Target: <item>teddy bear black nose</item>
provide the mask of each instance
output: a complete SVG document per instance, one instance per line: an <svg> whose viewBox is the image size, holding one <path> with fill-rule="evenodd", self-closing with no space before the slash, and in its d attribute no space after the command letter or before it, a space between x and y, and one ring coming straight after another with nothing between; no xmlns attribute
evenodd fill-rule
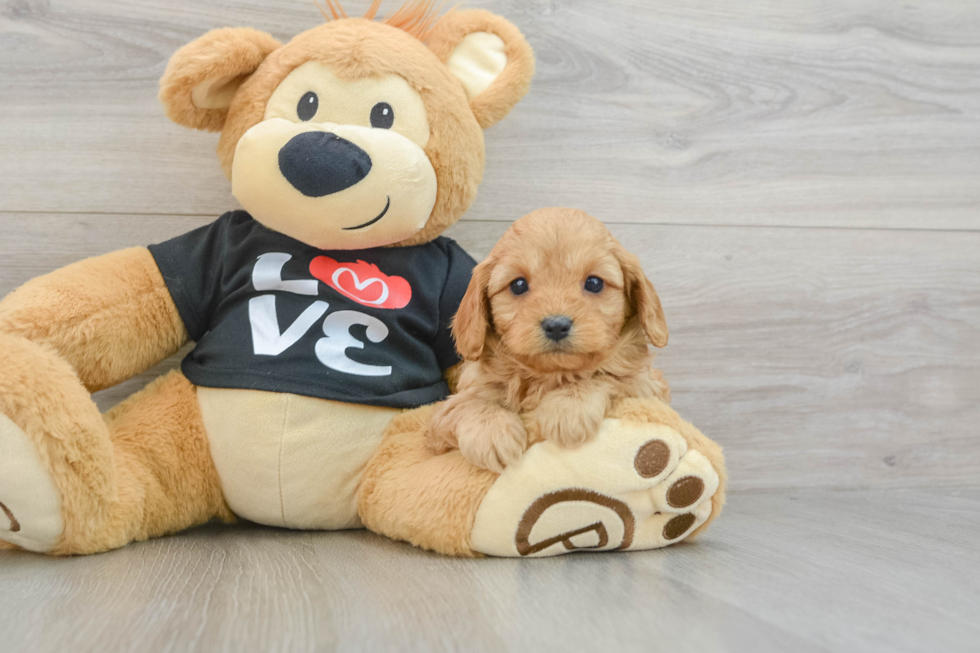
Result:
<svg viewBox="0 0 980 653"><path fill-rule="evenodd" d="M279 152L279 166L282 173L292 186L308 197L322 197L351 187L366 177L372 166L371 159L367 153L355 144L332 133L316 131L311 131L294 136Z"/></svg>
<svg viewBox="0 0 980 653"><path fill-rule="evenodd" d="M550 316L541 321L541 325L546 337L556 342L563 340L568 336L572 328L573 322L568 316L557 315L559 316Z"/></svg>

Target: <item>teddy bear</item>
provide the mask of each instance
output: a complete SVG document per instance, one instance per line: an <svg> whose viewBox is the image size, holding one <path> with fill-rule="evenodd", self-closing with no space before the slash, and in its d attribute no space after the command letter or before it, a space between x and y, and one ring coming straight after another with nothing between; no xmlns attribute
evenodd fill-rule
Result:
<svg viewBox="0 0 980 653"><path fill-rule="evenodd" d="M230 523L240 518L280 528L331 530L363 527L446 555L548 556L572 551L655 548L692 538L705 529L723 506L725 474L721 449L661 401L623 400L612 407L596 439L573 451L538 442L501 474L473 467L455 451L437 453L426 447L425 428L434 404L448 396L458 360L449 328L475 263L455 242L441 235L473 203L484 168L484 130L504 118L528 90L534 70L534 53L518 29L504 18L482 10L453 10L438 18L432 2L415 0L380 21L376 0L364 17L349 17L331 2L328 20L282 44L266 33L247 28L217 29L184 46L172 58L161 81L160 97L167 115L181 126L220 132L217 156L242 207L195 231L149 247L136 247L81 261L25 283L0 303L0 546L56 555L90 554L177 532L214 520ZM90 395L145 371L192 341L196 344L179 369L162 376L102 416ZM668 500L670 487L691 475L701 480L701 492L681 506Z"/></svg>

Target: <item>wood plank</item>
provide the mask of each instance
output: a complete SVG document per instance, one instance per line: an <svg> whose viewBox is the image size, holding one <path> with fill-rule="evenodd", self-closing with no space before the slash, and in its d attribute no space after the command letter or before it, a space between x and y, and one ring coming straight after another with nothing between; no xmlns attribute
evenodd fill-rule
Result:
<svg viewBox="0 0 980 653"><path fill-rule="evenodd" d="M363 532L319 533L281 531L253 526L209 527L93 557L54 560L26 553L0 552L4 592L0 594L0 626L6 651L40 653L65 650L284 651L351 650L487 651L656 650L662 641L677 651L947 651L951 653L974 651L980 632L975 616L980 574L974 543L980 535L980 492L890 491L761 493L734 495L725 514L699 543L630 554L585 554L529 561L500 559L458 560L443 558Z"/></svg>
<svg viewBox="0 0 980 653"><path fill-rule="evenodd" d="M726 448L734 489L753 489L804 486L841 487L979 484L980 450L976 446L980 412L980 234L966 233L815 229L664 226L612 224L613 233L639 255L661 295L671 329L671 342L657 359L673 386L675 407ZM130 218L118 216L27 215L12 215L0 247L0 296L29 278L81 258L130 245L156 242L204 223L202 219L176 216ZM479 259L485 256L507 226L496 222L465 222L448 232ZM104 409L146 383L158 370L99 394ZM173 359L159 369L174 368Z"/></svg>
<svg viewBox="0 0 980 653"><path fill-rule="evenodd" d="M980 39L980 5L970 0L895 3L889 0L836 3L795 0L737 3L715 0L693 3L635 0L528 3L503 0L466 3L495 10L515 20L538 51L538 76L529 98L488 135L488 169L480 197L467 219L508 221L540 205L571 205L614 215L619 222L980 229ZM0 157L0 212L59 211L217 215L234 205L213 153L216 136L188 132L168 123L156 101L156 83L172 51L210 28L239 24L257 26L285 39L321 21L313 4L286 0L213 1L15 0L0 10L0 139L8 156ZM351 13L364 9L368 0L347 1Z"/></svg>

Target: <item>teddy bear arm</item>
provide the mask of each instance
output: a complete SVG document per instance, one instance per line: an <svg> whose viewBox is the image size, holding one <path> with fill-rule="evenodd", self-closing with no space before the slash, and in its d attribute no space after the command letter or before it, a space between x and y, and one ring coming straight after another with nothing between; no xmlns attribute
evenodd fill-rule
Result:
<svg viewBox="0 0 980 653"><path fill-rule="evenodd" d="M112 386L140 373L178 351L188 340L188 333L152 255L146 248L136 247L83 260L29 281L0 301L0 332L23 337L52 349L72 366L87 389L92 392Z"/></svg>

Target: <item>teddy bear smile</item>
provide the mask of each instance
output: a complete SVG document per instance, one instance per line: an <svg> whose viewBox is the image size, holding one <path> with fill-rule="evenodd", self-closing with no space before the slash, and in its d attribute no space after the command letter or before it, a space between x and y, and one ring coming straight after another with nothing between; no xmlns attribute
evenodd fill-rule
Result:
<svg viewBox="0 0 980 653"><path fill-rule="evenodd" d="M388 211L391 205L390 196L388 196L386 200L386 205L379 215L371 220L360 225L349 227L344 227L343 230L348 231L363 229L376 223L382 219Z"/></svg>

